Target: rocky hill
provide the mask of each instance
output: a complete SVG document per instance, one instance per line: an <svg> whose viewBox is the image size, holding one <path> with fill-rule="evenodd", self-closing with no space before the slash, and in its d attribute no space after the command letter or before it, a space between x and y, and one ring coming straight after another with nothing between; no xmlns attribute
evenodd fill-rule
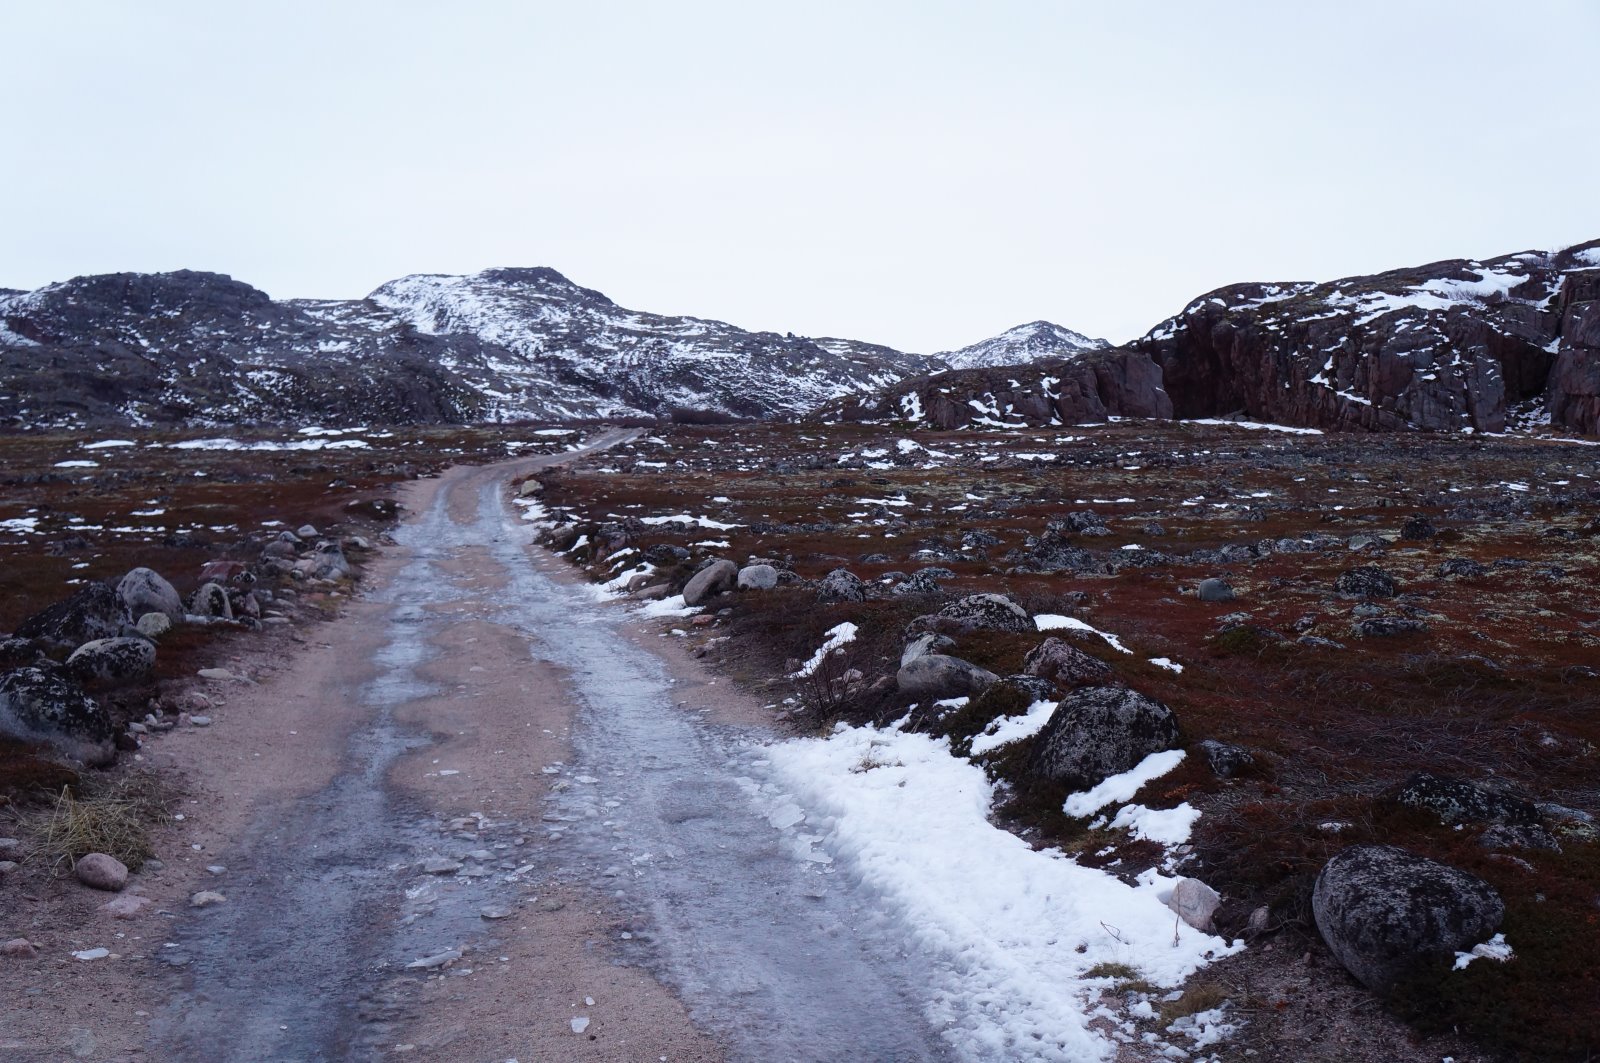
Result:
<svg viewBox="0 0 1600 1063"><path fill-rule="evenodd" d="M274 422L314 419L330 423L434 423L668 415L681 410L749 418L800 412L840 395L871 390L939 364L928 358L852 341L751 332L718 321L633 312L547 268L491 270L469 276L414 275L385 284L366 299L348 301L272 300L266 293L223 275L189 272L82 277L29 292L0 291L0 423L20 427L131 424Z"/></svg>
<svg viewBox="0 0 1600 1063"><path fill-rule="evenodd" d="M1110 347L1109 341L1088 337L1075 331L1047 321L1035 321L1008 330L996 336L960 349L934 355L956 369L966 369L1025 364L1036 361L1066 359L1078 353Z"/></svg>

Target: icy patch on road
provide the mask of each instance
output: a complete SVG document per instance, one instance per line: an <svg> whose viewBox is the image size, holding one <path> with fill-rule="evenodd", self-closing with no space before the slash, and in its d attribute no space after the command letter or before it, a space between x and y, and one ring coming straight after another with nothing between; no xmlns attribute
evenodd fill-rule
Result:
<svg viewBox="0 0 1600 1063"><path fill-rule="evenodd" d="M994 789L981 768L951 754L946 741L889 730L842 727L827 739L792 740L770 747L771 767L842 867L883 898L883 908L902 925L907 946L921 951L930 962L929 1018L965 1059L1106 1060L1115 1044L1089 1025L1099 991L1082 980L1097 963L1126 963L1156 985L1175 986L1209 961L1243 948L1179 925L1159 898L1178 881L1147 870L1133 887L1103 871L1081 866L1057 851L1041 851L989 822Z"/></svg>

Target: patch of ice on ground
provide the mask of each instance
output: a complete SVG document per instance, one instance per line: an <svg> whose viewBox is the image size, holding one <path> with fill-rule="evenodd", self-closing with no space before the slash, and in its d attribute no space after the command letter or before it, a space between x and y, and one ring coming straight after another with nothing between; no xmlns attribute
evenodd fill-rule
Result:
<svg viewBox="0 0 1600 1063"><path fill-rule="evenodd" d="M1300 435L1324 435L1323 430L1312 428L1299 427L1247 421L1237 421L1214 418L1187 419L1180 423L1188 424L1236 427L1254 430L1261 430Z"/></svg>
<svg viewBox="0 0 1600 1063"><path fill-rule="evenodd" d="M1041 731L1048 722L1058 704L1056 701L1042 700L1033 703L1024 714L999 718L991 722L983 732L973 738L971 742L971 753L975 756L988 752L1001 746L1033 736Z"/></svg>
<svg viewBox="0 0 1600 1063"><path fill-rule="evenodd" d="M1120 652L1132 654L1131 650L1126 647L1116 635L1101 631L1082 621L1068 616L1052 614L1037 614L1034 619L1037 630L1044 631L1065 629L1082 631L1096 635Z"/></svg>
<svg viewBox="0 0 1600 1063"><path fill-rule="evenodd" d="M1148 662L1162 668L1180 674L1185 670L1183 665L1165 657L1150 658Z"/></svg>
<svg viewBox="0 0 1600 1063"><path fill-rule="evenodd" d="M1132 769L1109 777L1087 791L1071 794L1065 800L1063 810L1067 815L1081 818L1091 815L1107 805L1131 800L1143 785L1171 771L1186 758L1184 750L1170 750L1150 754Z"/></svg>
<svg viewBox="0 0 1600 1063"><path fill-rule="evenodd" d="M99 467L99 463L95 461L83 459L72 459L58 462L54 464L54 468L95 468Z"/></svg>
<svg viewBox="0 0 1600 1063"><path fill-rule="evenodd" d="M1505 962L1513 957L1514 953L1511 945L1505 941L1504 933L1497 933L1489 941L1476 945L1469 951L1455 953L1454 970L1463 970L1477 959L1484 958L1500 962Z"/></svg>
<svg viewBox="0 0 1600 1063"><path fill-rule="evenodd" d="M729 530L741 527L741 525L719 522L704 516L695 516L686 513L680 514L642 518L642 523L649 525L662 525L672 523L684 523L715 530Z"/></svg>
<svg viewBox="0 0 1600 1063"><path fill-rule="evenodd" d="M5 531L19 533L30 533L36 531L39 521L38 517L19 517L0 520L0 531Z"/></svg>
<svg viewBox="0 0 1600 1063"><path fill-rule="evenodd" d="M112 439L83 444L82 449L91 450L133 447L136 445L134 441L118 439Z"/></svg>
<svg viewBox="0 0 1600 1063"><path fill-rule="evenodd" d="M691 607L686 605L683 595L679 594L649 602L633 612L635 616L643 618L686 617L695 615L703 611L702 607Z"/></svg>
<svg viewBox="0 0 1600 1063"><path fill-rule="evenodd" d="M1244 947L1179 925L1175 942L1173 916L1159 898L1178 881L1149 870L1132 886L1103 871L1084 867L1057 851L1040 851L988 821L994 789L981 768L951 754L947 742L922 735L843 726L826 739L796 739L771 747L772 768L842 868L882 897L881 909L903 925L907 947L925 955L931 982L925 1011L965 1060L1026 1059L1076 1063L1110 1058L1115 1047L1106 1035L1089 1027L1100 989L1085 984L1084 977L1097 963L1125 963L1157 985L1176 986L1205 963Z"/></svg>
<svg viewBox="0 0 1600 1063"><path fill-rule="evenodd" d="M1109 825L1112 829L1127 829L1137 839L1153 841L1166 846L1175 846L1187 843L1194 824L1201 816L1200 810L1185 802L1172 809L1151 809L1142 805L1130 804L1120 809Z"/></svg>

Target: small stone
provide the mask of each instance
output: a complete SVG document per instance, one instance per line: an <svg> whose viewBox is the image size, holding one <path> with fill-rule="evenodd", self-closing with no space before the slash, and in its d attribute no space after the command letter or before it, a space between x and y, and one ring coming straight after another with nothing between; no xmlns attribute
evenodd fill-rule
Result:
<svg viewBox="0 0 1600 1063"><path fill-rule="evenodd" d="M190 908L205 908L224 903L226 898L222 893L210 890L197 892L190 897Z"/></svg>
<svg viewBox="0 0 1600 1063"><path fill-rule="evenodd" d="M38 955L38 949L25 938L18 937L7 941L0 945L0 955L15 958L32 958Z"/></svg>
<svg viewBox="0 0 1600 1063"><path fill-rule="evenodd" d="M581 1034L585 1032L591 1023L589 1017L576 1017L570 1020L570 1028L574 1034Z"/></svg>
<svg viewBox="0 0 1600 1063"><path fill-rule="evenodd" d="M514 909L508 906L492 905L481 908L480 914L483 919L492 921L505 919L514 914Z"/></svg>
<svg viewBox="0 0 1600 1063"><path fill-rule="evenodd" d="M192 726L199 727L206 727L210 726L212 722L212 718L207 715L193 715L189 717L189 722Z"/></svg>
<svg viewBox="0 0 1600 1063"><path fill-rule="evenodd" d="M124 889L128 878L128 868L123 863L104 853L90 853L79 859L74 866L75 875L81 883L95 889L116 892Z"/></svg>
<svg viewBox="0 0 1600 1063"><path fill-rule="evenodd" d="M1205 883L1193 878L1179 879L1166 905L1189 925L1197 930L1206 931L1210 929L1213 916L1220 903L1220 895Z"/></svg>
<svg viewBox="0 0 1600 1063"><path fill-rule="evenodd" d="M210 680L221 681L230 681L237 678L234 673L226 669L220 668L203 668L198 671L198 675L202 678Z"/></svg>
<svg viewBox="0 0 1600 1063"><path fill-rule="evenodd" d="M75 951L71 954L74 958L83 961L91 961L105 958L110 955L110 950L103 947Z"/></svg>
<svg viewBox="0 0 1600 1063"><path fill-rule="evenodd" d="M406 969L414 969L429 970L444 966L461 959L463 952L458 949L451 949L412 961L406 965Z"/></svg>
<svg viewBox="0 0 1600 1063"><path fill-rule="evenodd" d="M150 898L130 893L123 893L102 905L101 910L114 918L121 919L128 919L137 916L154 903Z"/></svg>
<svg viewBox="0 0 1600 1063"><path fill-rule="evenodd" d="M0 875L5 875L16 869L19 865L15 861L7 860L0 860Z"/></svg>
<svg viewBox="0 0 1600 1063"><path fill-rule="evenodd" d="M424 860L421 866L424 873L437 875L452 874L461 870L464 866L462 862L444 857L434 857Z"/></svg>

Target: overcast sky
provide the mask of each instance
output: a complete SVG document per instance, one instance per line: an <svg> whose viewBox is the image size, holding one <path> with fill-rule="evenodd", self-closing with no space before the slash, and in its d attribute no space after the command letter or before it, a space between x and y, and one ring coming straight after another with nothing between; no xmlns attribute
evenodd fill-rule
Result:
<svg viewBox="0 0 1600 1063"><path fill-rule="evenodd" d="M0 286L30 288L81 273L188 268L226 272L281 297L358 297L399 274L546 264L632 308L722 318L746 327L857 338L920 351L957 347L1037 317L1119 341L1137 335L1205 290L1239 280L1321 279L1430 261L1564 245L1600 236L1600 6L1591 2L1307 3L793 2L352 3L0 2L5 107Z"/></svg>

